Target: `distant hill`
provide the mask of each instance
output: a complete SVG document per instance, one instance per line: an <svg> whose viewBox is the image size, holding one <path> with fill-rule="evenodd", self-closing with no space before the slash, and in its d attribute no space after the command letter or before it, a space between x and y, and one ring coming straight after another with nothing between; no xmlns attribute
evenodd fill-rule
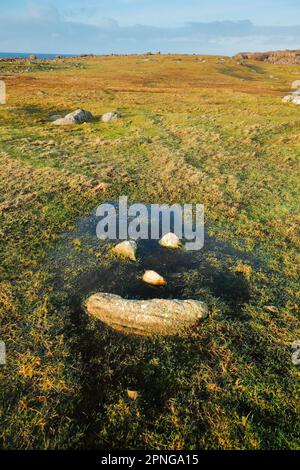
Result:
<svg viewBox="0 0 300 470"><path fill-rule="evenodd" d="M300 64L300 50L287 50L285 51L272 51L268 52L246 53L238 53L235 57L240 59L247 60L254 60L272 63L275 64Z"/></svg>

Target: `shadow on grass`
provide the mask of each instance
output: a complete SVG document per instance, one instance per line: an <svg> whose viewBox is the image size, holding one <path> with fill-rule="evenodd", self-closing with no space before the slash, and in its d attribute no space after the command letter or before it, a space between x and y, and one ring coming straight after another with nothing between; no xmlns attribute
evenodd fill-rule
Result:
<svg viewBox="0 0 300 470"><path fill-rule="evenodd" d="M105 441L104 428L114 426L108 416L110 407L129 406L131 417L125 427L140 426L136 413L142 413L144 419L152 428L159 415L167 413L171 402L178 394L189 393L189 382L192 375L203 367L216 367L210 320L195 326L188 335L181 337L140 337L121 334L88 316L83 307L84 299L95 292L108 292L135 299L166 298L188 299L192 298L206 301L212 309L216 305L222 306L224 316L237 322L248 322L242 307L251 299L250 287L244 275L230 271L230 264L235 258L249 260L250 255L241 252L230 245L207 235L204 249L197 252L165 250L155 241L147 240L138 242L138 262L132 263L112 257L110 253L110 243L99 242L95 235L96 217L81 218L77 232L67 234L58 253L54 254L56 272L53 283L56 289L64 289L69 302L69 318L65 333L71 345L72 355L77 358L81 369L79 380L80 386L74 418L80 428L85 430L81 446L87 448L108 448L124 444L116 438L113 443ZM168 285L164 288L156 288L143 283L140 278L145 269L155 269L168 279ZM196 418L200 435L209 430L208 419ZM196 390L197 399L204 403L209 395L205 387L201 387ZM131 402L127 397L127 389L138 390L140 397L137 402ZM74 247L74 239L79 248ZM96 259L95 252L100 255Z"/></svg>

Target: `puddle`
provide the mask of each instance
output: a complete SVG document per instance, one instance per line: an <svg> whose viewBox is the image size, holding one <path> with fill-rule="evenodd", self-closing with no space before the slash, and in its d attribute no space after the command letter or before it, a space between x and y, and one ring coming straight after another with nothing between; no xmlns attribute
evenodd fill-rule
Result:
<svg viewBox="0 0 300 470"><path fill-rule="evenodd" d="M202 300L205 293L221 299L232 307L237 307L249 301L250 295L248 283L243 275L231 271L230 267L238 260L253 265L255 260L248 254L236 249L229 244L210 236L206 230L204 248L198 251L170 250L160 247L158 240L138 240L138 261L135 263L111 256L110 248L120 240L100 241L96 235L96 226L100 219L93 215L78 219L76 232L66 233L58 250L52 257L55 264L55 283L58 289L65 288L72 298L71 303L81 304L86 297L96 292L104 292L118 294L125 298L138 299L163 298L174 298L178 299L193 298ZM141 277L146 269L154 270L165 277L168 283L166 287L153 287L142 282Z"/></svg>

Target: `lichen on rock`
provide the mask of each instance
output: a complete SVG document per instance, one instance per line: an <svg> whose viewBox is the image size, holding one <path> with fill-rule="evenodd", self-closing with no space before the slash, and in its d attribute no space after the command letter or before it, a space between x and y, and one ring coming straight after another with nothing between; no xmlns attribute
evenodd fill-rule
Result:
<svg viewBox="0 0 300 470"><path fill-rule="evenodd" d="M117 295L105 293L97 293L88 298L85 305L87 312L92 316L100 320L104 323L117 330L124 333L143 335L160 335L169 336L176 335L195 324L200 320L207 318L209 314L208 306L203 302L195 300L152 299L150 300L131 300L125 299Z"/></svg>

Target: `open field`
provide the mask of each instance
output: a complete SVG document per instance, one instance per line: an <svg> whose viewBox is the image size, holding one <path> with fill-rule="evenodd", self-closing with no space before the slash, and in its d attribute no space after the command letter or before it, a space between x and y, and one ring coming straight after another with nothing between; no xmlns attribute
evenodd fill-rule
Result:
<svg viewBox="0 0 300 470"><path fill-rule="evenodd" d="M141 56L64 59L51 62L0 62L0 78L5 80L7 88L7 105L0 105L0 339L5 341L7 349L7 366L0 366L0 448L38 449L95 448L154 449L300 449L298 370L291 362L290 344L300 338L299 323L299 221L300 106L282 103L281 98L290 90L292 81L300 78L300 66L271 64L213 57L147 55ZM118 199L122 195L128 195L130 200L148 203L204 203L208 233L227 247L224 253L211 250L206 259L211 278L220 280L219 290L197 267L185 273L182 297L205 300L211 309L210 318L185 336L176 338L140 338L121 335L90 319L80 307L83 300L78 281L85 272L101 263L110 266L114 261L108 252L94 246L85 247L76 233L76 218L88 216L99 203ZM56 127L48 120L51 114L70 112L78 108L89 110L96 118L93 122L69 127ZM232 286L222 286L222 278L234 279L236 291L243 285L248 293L243 300L233 301ZM105 124L98 119L103 113L118 109L123 119ZM129 400L127 389L138 391L138 400Z"/></svg>

